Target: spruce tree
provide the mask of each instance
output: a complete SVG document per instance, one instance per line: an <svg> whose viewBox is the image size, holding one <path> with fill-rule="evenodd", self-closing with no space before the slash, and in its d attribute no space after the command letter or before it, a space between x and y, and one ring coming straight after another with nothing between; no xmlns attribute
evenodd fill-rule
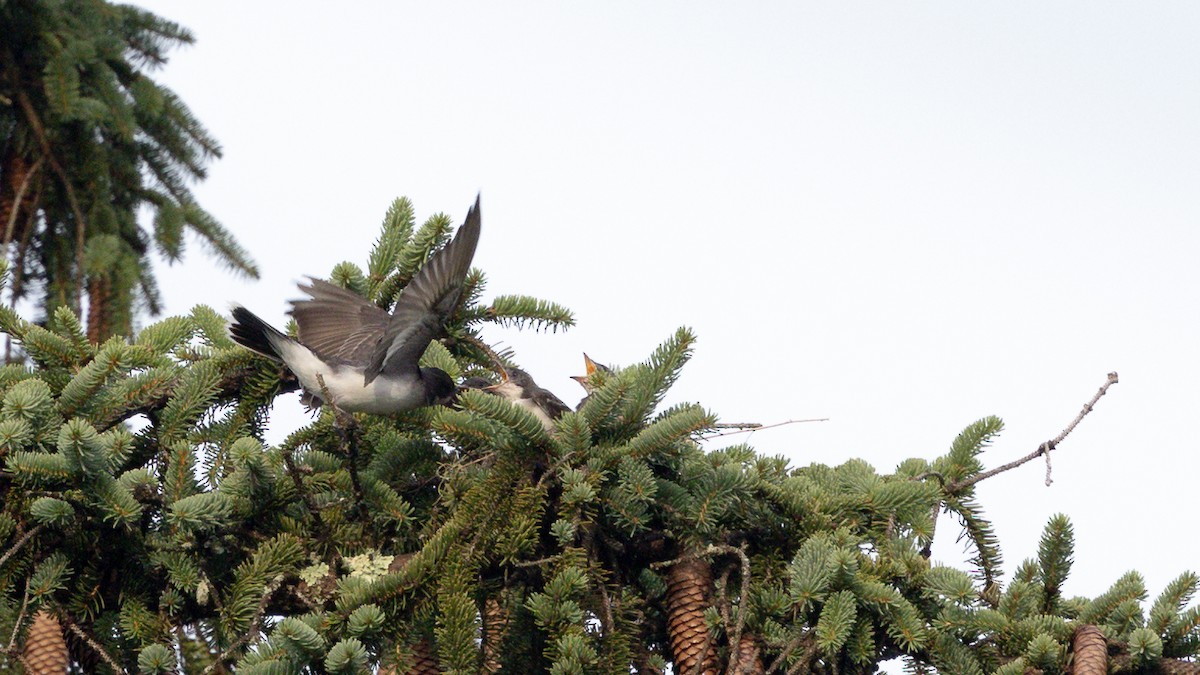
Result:
<svg viewBox="0 0 1200 675"><path fill-rule="evenodd" d="M168 49L194 41L188 30L136 7L97 0L7 0L0 4L0 189L0 226L13 273L9 289L13 299L29 296L42 311L41 320L49 320L63 306L78 314L86 297L88 338L99 343L113 335L131 335L135 312L142 308L155 315L160 311L159 292L148 262L152 249L173 262L183 256L185 231L192 231L232 270L256 277L255 265L219 223L195 202L188 183L205 176L205 162L220 155L220 147L175 94L149 77L149 73L166 62ZM149 234L139 225L137 215L144 206L153 216Z"/></svg>
<svg viewBox="0 0 1200 675"><path fill-rule="evenodd" d="M739 443L706 451L702 440L718 425L716 415L698 404L662 405L689 357L696 338L681 328L637 365L593 372L586 404L561 416L550 431L529 412L485 391L465 390L454 407L417 409L392 418L338 415L327 407L276 447L261 442L270 403L297 386L277 365L230 343L220 315L205 306L147 327L134 338L90 343L72 310L61 306L43 327L0 307L0 328L20 341L34 363L0 367L0 633L5 667L43 673L69 661L74 672L403 673L868 673L896 657L915 673L1192 672L1200 641L1200 610L1192 604L1200 578L1186 571L1149 604L1143 579L1131 571L1098 598L1066 597L1062 590L1074 563L1071 521L1059 515L1048 522L1037 555L1004 579L1000 548L974 487L999 469L984 470L985 450L1004 427L994 416L969 424L939 457L908 459L888 473L852 458L836 466L797 466ZM516 294L485 301L485 276L473 269L463 302L423 359L455 376L491 379L518 355L492 351L479 332L488 323L555 329L572 325L571 313L556 304ZM410 202L396 200L365 266L338 264L329 278L386 308L451 230L448 218L436 215L417 227ZM956 515L972 550L962 569L930 563L931 544L940 512ZM1052 450L1065 433L1025 459Z"/></svg>

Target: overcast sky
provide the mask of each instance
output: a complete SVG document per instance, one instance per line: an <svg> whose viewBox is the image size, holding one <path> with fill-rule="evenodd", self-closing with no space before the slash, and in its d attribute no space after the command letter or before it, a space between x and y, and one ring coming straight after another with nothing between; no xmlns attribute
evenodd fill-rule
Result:
<svg viewBox="0 0 1200 675"><path fill-rule="evenodd" d="M1197 416L1200 409L1200 228L1200 6L1192 2L487 3L163 2L140 4L195 31L198 45L178 52L159 77L181 95L226 150L196 195L260 263L263 279L251 283L214 268L194 241L183 264L159 271L169 313L239 301L279 325L302 274L326 275L342 259L364 263L391 199L409 195L420 219L442 210L460 222L477 191L483 191L483 232L475 262L490 276L489 294L531 293L572 307L579 325L563 335L491 331L541 383L572 404L583 394L567 376L582 373L581 352L621 366L643 359L681 324L698 332L697 351L669 401L699 401L726 421L776 422L809 416L832 419L753 433L748 439L762 453L785 455L796 465L861 457L887 473L905 458L940 456L961 428L986 414L1004 417L1008 429L983 459L991 467L1026 454L1061 430L1115 369L1122 379L1054 455L1054 485L1044 488L1041 461L981 483L981 500L999 532L1008 571L1032 554L1048 517L1064 511L1076 526L1076 570L1065 591L1094 597L1130 568L1145 573L1152 597L1196 560ZM955 523L942 519L936 558L963 565ZM274 440L305 422L289 395L271 424Z"/></svg>

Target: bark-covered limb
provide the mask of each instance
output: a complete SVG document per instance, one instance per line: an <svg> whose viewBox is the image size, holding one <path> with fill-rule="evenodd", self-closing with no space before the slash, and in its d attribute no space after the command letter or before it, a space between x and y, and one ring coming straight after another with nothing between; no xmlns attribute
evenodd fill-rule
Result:
<svg viewBox="0 0 1200 675"><path fill-rule="evenodd" d="M119 664L96 640L73 621L69 615L64 612L59 612L55 616L61 624L63 624L86 644L103 660L112 668L115 673L121 673L126 672Z"/></svg>
<svg viewBox="0 0 1200 675"><path fill-rule="evenodd" d="M979 482L1003 472L1016 468L1055 449L1093 409L1098 400L1106 394L1109 387L1119 381L1117 372L1110 372L1105 383L1101 386L1095 395L1083 407L1079 413L1058 436L1040 445L1031 453L1019 459L981 473L951 483L946 486L946 491L952 494L970 487Z"/></svg>
<svg viewBox="0 0 1200 675"><path fill-rule="evenodd" d="M40 524L30 529L17 540L0 558L0 566L2 566L34 536L44 528L44 524Z"/></svg>

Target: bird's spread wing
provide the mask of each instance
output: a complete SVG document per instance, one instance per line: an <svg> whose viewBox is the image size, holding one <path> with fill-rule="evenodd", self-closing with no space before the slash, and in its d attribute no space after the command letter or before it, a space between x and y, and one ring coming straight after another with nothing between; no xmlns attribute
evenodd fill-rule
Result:
<svg viewBox="0 0 1200 675"><path fill-rule="evenodd" d="M310 277L308 283L298 287L311 298L292 301L291 314L297 322L299 341L319 355L351 363L366 365L372 357L377 345L384 334L390 318L387 312L354 292L323 280Z"/></svg>
<svg viewBox="0 0 1200 675"><path fill-rule="evenodd" d="M459 300L480 234L480 204L478 197L452 241L431 257L402 291L384 332L375 349L365 374L368 383L384 370L395 373L407 369L415 370L419 359L431 341L444 327L444 322Z"/></svg>

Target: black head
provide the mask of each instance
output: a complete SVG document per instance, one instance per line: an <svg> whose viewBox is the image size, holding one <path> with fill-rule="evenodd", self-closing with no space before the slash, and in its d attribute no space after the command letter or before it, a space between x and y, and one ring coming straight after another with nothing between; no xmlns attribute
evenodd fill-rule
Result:
<svg viewBox="0 0 1200 675"><path fill-rule="evenodd" d="M420 368L420 375L424 385L427 405L447 405L454 401L457 389L453 380L446 372L436 368Z"/></svg>

